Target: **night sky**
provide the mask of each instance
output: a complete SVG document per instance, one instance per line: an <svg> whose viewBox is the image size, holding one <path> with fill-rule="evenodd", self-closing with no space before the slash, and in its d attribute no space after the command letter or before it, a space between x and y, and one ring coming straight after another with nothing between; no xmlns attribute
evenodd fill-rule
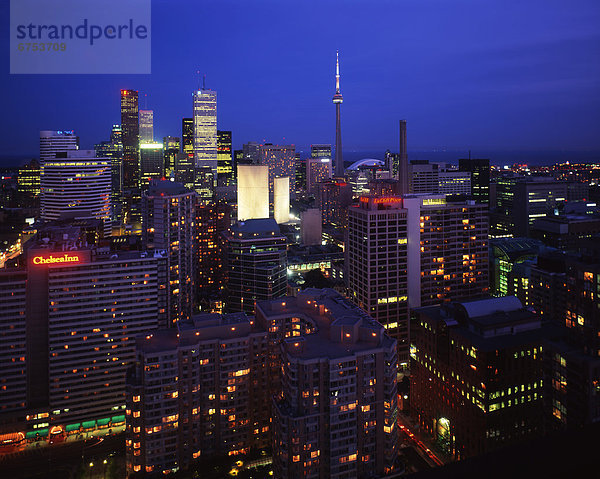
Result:
<svg viewBox="0 0 600 479"><path fill-rule="evenodd" d="M37 155L39 129L75 129L84 148L109 137L111 124L120 122L119 89L128 88L140 90L140 104L154 110L156 139L166 135L181 136L181 118L192 114L191 92L199 86L198 70L207 75L207 87L218 90L218 129L232 130L235 149L248 141L294 143L301 149L312 143L334 143L335 111L331 99L334 92L335 50L341 51L342 125L344 148L368 151L398 149L398 119L408 119L409 149L494 150L600 150L600 2L596 0L390 0L386 1L272 0L152 0L152 75L10 75L8 55L9 2L1 1L0 12L4 24L0 47L2 102L0 156Z"/></svg>

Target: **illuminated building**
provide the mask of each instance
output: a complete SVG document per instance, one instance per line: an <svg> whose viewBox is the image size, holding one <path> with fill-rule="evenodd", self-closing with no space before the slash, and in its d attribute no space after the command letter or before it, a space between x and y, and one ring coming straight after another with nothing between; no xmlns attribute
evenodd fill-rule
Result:
<svg viewBox="0 0 600 479"><path fill-rule="evenodd" d="M297 197L300 197L306 192L307 168L306 166L307 162L305 158L303 160L300 156L300 153L296 153L295 158L295 183L296 193Z"/></svg>
<svg viewBox="0 0 600 479"><path fill-rule="evenodd" d="M196 253L197 257L195 271L196 275L195 288L197 296L197 303L203 311L219 310L223 307L217 307L218 303L222 303L223 273L223 233L227 231L231 224L231 206L224 202L197 203L195 210L196 214L195 221L195 242L197 249Z"/></svg>
<svg viewBox="0 0 600 479"><path fill-rule="evenodd" d="M399 170L399 163L400 157L399 153L392 153L390 150L386 150L385 155L385 168L390 172L391 178L396 179L398 178Z"/></svg>
<svg viewBox="0 0 600 479"><path fill-rule="evenodd" d="M121 90L121 121L123 152L123 184L124 188L133 189L139 188L139 183L140 179L139 172L139 145L140 141L139 126L138 92L131 90Z"/></svg>
<svg viewBox="0 0 600 479"><path fill-rule="evenodd" d="M439 171L438 176L438 192L441 194L450 194L471 195L471 178L469 172L463 172L445 169Z"/></svg>
<svg viewBox="0 0 600 479"><path fill-rule="evenodd" d="M79 139L72 130L64 130L62 131L40 131L40 165L43 165L46 160L55 158L57 153L63 153L72 150L77 150L79 147Z"/></svg>
<svg viewBox="0 0 600 479"><path fill-rule="evenodd" d="M232 135L231 131L217 131L217 166L218 184L224 186L228 186L233 183L232 144Z"/></svg>
<svg viewBox="0 0 600 479"><path fill-rule="evenodd" d="M290 219L290 186L289 177L276 177L274 180L274 219L279 224L288 222Z"/></svg>
<svg viewBox="0 0 600 479"><path fill-rule="evenodd" d="M125 372L134 357L134 337L164 324L165 296L160 285L164 284L162 255L137 252L112 252L87 243L88 229L70 224L47 227L26 243L20 267L0 271L0 299L3 309L2 321L5 341L11 341L0 359L2 408L0 413L4 428L13 427L25 433L27 438L47 438L54 428L70 434L80 434L83 422L89 422L95 429L98 419L108 428L111 420L115 423L125 410ZM26 401L22 396L26 379Z"/></svg>
<svg viewBox="0 0 600 479"><path fill-rule="evenodd" d="M17 185L18 191L34 197L38 196L40 193L40 163L34 159L18 170L18 174Z"/></svg>
<svg viewBox="0 0 600 479"><path fill-rule="evenodd" d="M311 147L311 158L318 159L327 159L331 160L332 156L331 145L329 144L312 144Z"/></svg>
<svg viewBox="0 0 600 479"><path fill-rule="evenodd" d="M322 216L321 211L317 208L313 208L301 212L301 244L306 246L317 245L321 245L322 241Z"/></svg>
<svg viewBox="0 0 600 479"><path fill-rule="evenodd" d="M402 199L395 197L361 197L359 205L348 208L348 225L346 246L347 258L348 284L353 301L387 329L388 334L396 340L400 362L406 366L408 362L408 287L407 278L408 242L408 212L403 208Z"/></svg>
<svg viewBox="0 0 600 479"><path fill-rule="evenodd" d="M534 221L530 229L531 237L538 239L548 246L560 249L575 250L582 238L589 238L600 233L600 217L591 215L577 215L567 214L563 215L548 216Z"/></svg>
<svg viewBox="0 0 600 479"><path fill-rule="evenodd" d="M104 221L104 235L108 237L111 233L111 165L109 159L96 157L94 150L76 150L56 154L57 158L51 159L47 158L42 166L40 183L41 187L41 219L46 222L62 219L72 218L77 219L98 219Z"/></svg>
<svg viewBox="0 0 600 479"><path fill-rule="evenodd" d="M164 164L164 173L167 178L176 176L175 175L177 160L177 156L180 151L180 139L181 138L177 137L168 136L163 138Z"/></svg>
<svg viewBox="0 0 600 479"><path fill-rule="evenodd" d="M459 159L459 171L468 172L471 174L471 191L472 199L478 203L485 204L490 204L490 168L489 159L469 159Z"/></svg>
<svg viewBox="0 0 600 479"><path fill-rule="evenodd" d="M295 145L275 145L267 143L259 146L259 164L268 167L269 181L269 196L272 200L274 189L274 177L290 177L290 192L295 190Z"/></svg>
<svg viewBox="0 0 600 479"><path fill-rule="evenodd" d="M217 179L218 161L217 130L217 95L216 91L202 88L193 93L194 147L195 166L197 170L195 184L195 188L201 199L208 199L212 198Z"/></svg>
<svg viewBox="0 0 600 479"><path fill-rule="evenodd" d="M296 296L257 303L256 312L257 322L269 331L269 363L273 371L270 375L270 386L273 392L273 450L278 452L273 457L274 476L281 478L301 477L320 478L348 478L381 477L394 471L398 451L397 408L397 364L396 341L389 337L381 325L338 293L330 289L307 289Z"/></svg>
<svg viewBox="0 0 600 479"><path fill-rule="evenodd" d="M190 158L194 157L194 118L182 118L182 140L181 144L182 152L187 154Z"/></svg>
<svg viewBox="0 0 600 479"><path fill-rule="evenodd" d="M542 412L543 380L542 352L545 333L541 326L541 318L527 309L514 297L504 297L415 309L411 328L411 400L411 415L419 424L422 432L429 435L448 454L457 459L472 457L514 443L542 435L543 416Z"/></svg>
<svg viewBox="0 0 600 479"><path fill-rule="evenodd" d="M340 180L329 180L317 184L316 205L322 212L322 216L323 224L329 224L338 228L345 229L348 225L348 207L352 202L352 190L350 184Z"/></svg>
<svg viewBox="0 0 600 479"><path fill-rule="evenodd" d="M308 158L306 161L306 173L307 193L310 195L317 195L318 183L331 179L331 160L328 158Z"/></svg>
<svg viewBox="0 0 600 479"><path fill-rule="evenodd" d="M194 298L193 292L195 248L194 241L195 227L194 223L195 215L196 194L179 183L168 181L156 181L151 183L147 191L142 198L143 231L142 235L144 243L148 249L164 252L168 282L167 293L167 317L170 325L180 320L187 319L191 316Z"/></svg>
<svg viewBox="0 0 600 479"><path fill-rule="evenodd" d="M540 218L557 214L561 211L567 198L568 183L542 177L502 177L496 181L496 206L491 215L491 228L493 236L517 236L526 237L530 236L530 229L534 222Z"/></svg>
<svg viewBox="0 0 600 479"><path fill-rule="evenodd" d="M269 218L269 173L267 165L238 165L237 184L238 208L237 217L238 221L242 221L250 219Z"/></svg>
<svg viewBox="0 0 600 479"><path fill-rule="evenodd" d="M341 105L343 102L343 97L340 90L340 81L339 58L339 52L336 52L336 90L333 99L336 109L336 136L335 159L335 177L344 178L344 167L342 147L341 128Z"/></svg>
<svg viewBox="0 0 600 479"><path fill-rule="evenodd" d="M141 186L145 189L152 180L158 180L164 176L164 156L163 143L140 143L140 162Z"/></svg>
<svg viewBox="0 0 600 479"><path fill-rule="evenodd" d="M249 142L243 145L243 154L244 164L258 164L260 160L260 145L255 142Z"/></svg>
<svg viewBox="0 0 600 479"><path fill-rule="evenodd" d="M145 143L154 143L153 114L153 110L143 110L139 109L139 140L140 144Z"/></svg>
<svg viewBox="0 0 600 479"><path fill-rule="evenodd" d="M111 195L114 215L117 204L121 203L123 188L123 155L122 130L120 125L113 125L112 128L110 141L104 141L95 145L96 155L101 158L110 158L111 164Z"/></svg>
<svg viewBox="0 0 600 479"><path fill-rule="evenodd" d="M511 287L510 281L511 273L515 265L536 259L538 254L545 249L543 244L540 241L528 238L496 238L490 240L490 293L495 296L504 296L509 295L509 291Z"/></svg>
<svg viewBox="0 0 600 479"><path fill-rule="evenodd" d="M243 313L222 315L216 314L200 314L180 324L178 329L158 330L147 336L138 338L136 346L136 365L128 377L126 450L128 472L165 474L187 468L195 459L219 455L235 456L248 453L251 448L262 448L268 444L270 423L266 369L264 361L267 351L267 333Z"/></svg>
<svg viewBox="0 0 600 479"><path fill-rule="evenodd" d="M274 219L267 218L241 221L232 226L230 231L224 233L224 240L226 283L225 295L227 311L234 312L242 311L252 313L256 301L267 300L286 295L287 276L286 241Z"/></svg>
<svg viewBox="0 0 600 479"><path fill-rule="evenodd" d="M195 171L193 155L191 156L186 153L180 153L176 156L175 171L175 181L182 183L185 187L189 189L193 189L194 185Z"/></svg>
<svg viewBox="0 0 600 479"><path fill-rule="evenodd" d="M409 168L410 192L416 194L452 194L471 195L471 186L470 173L450 169L446 165L434 163L430 163L426 160L415 160L410 163Z"/></svg>

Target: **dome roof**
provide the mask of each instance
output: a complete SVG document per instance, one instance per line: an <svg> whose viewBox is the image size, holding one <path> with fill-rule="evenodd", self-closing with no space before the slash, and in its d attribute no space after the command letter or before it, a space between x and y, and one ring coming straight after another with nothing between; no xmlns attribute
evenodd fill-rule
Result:
<svg viewBox="0 0 600 479"><path fill-rule="evenodd" d="M346 169L351 170L357 170L361 167L370 167L383 166L385 165L384 161L376 159L371 158L367 158L355 162L351 166Z"/></svg>

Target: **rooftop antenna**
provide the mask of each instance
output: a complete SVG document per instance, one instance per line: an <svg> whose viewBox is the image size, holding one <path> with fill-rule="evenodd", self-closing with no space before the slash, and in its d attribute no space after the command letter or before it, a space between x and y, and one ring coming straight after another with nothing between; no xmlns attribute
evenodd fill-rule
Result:
<svg viewBox="0 0 600 479"><path fill-rule="evenodd" d="M144 109L147 109L147 95L145 92L144 97Z"/></svg>
<svg viewBox="0 0 600 479"><path fill-rule="evenodd" d="M198 70L195 72L199 75L201 75L201 72ZM198 89L200 89L200 78L197 80L199 80Z"/></svg>

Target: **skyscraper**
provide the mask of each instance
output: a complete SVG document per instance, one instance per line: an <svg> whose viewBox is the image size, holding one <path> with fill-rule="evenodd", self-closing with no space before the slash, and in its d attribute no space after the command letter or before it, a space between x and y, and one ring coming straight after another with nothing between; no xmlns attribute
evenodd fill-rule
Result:
<svg viewBox="0 0 600 479"><path fill-rule="evenodd" d="M407 145L406 128L407 124L406 120L400 120L399 125L399 162L398 169L399 191L400 196L404 195L409 193L409 170L407 152Z"/></svg>
<svg viewBox="0 0 600 479"><path fill-rule="evenodd" d="M139 139L140 143L150 143L154 141L153 132L153 110L143 110L139 109Z"/></svg>
<svg viewBox="0 0 600 479"><path fill-rule="evenodd" d="M489 193L490 179L490 168L489 159L459 159L459 170L465 172L470 172L471 176L471 193L473 200L479 203L486 204L490 203Z"/></svg>
<svg viewBox="0 0 600 479"><path fill-rule="evenodd" d="M289 211L290 209L290 198L289 177L278 177L274 179L274 219L279 224L288 222L290 217Z"/></svg>
<svg viewBox="0 0 600 479"><path fill-rule="evenodd" d="M238 221L242 221L250 219L260 219L269 217L269 174L267 165L238 165L238 175L237 194L238 208L237 217Z"/></svg>
<svg viewBox="0 0 600 479"><path fill-rule="evenodd" d="M181 145L182 151L192 158L193 158L194 154L194 118L182 118L182 137Z"/></svg>
<svg viewBox="0 0 600 479"><path fill-rule="evenodd" d="M336 107L336 136L335 159L335 177L343 177L345 168L344 167L342 152L341 123L341 105L343 102L343 98L340 89L339 53L340 52L336 52L336 90L333 98L333 102Z"/></svg>
<svg viewBox="0 0 600 479"><path fill-rule="evenodd" d="M121 120L123 151L123 185L125 188L134 189L139 187L139 122L138 99L138 91L128 90L121 90Z"/></svg>
<svg viewBox="0 0 600 479"><path fill-rule="evenodd" d="M181 138L177 137L168 136L163 138L164 164L164 173L166 177L170 177L174 173L177 161L177 156L180 150L180 139Z"/></svg>
<svg viewBox="0 0 600 479"><path fill-rule="evenodd" d="M153 143L140 143L140 169L141 181L140 183L145 189L152 179L157 180L164 176L164 156L163 143L151 142Z"/></svg>
<svg viewBox="0 0 600 479"><path fill-rule="evenodd" d="M217 178L218 163L217 154L217 92L212 90L203 88L193 93L194 146L195 166L197 171L196 186L196 190L202 198L210 198L212 197Z"/></svg>
<svg viewBox="0 0 600 479"><path fill-rule="evenodd" d="M268 143L259 146L259 163L268 167L269 181L269 195L271 200L273 198L274 188L274 177L290 177L290 191L295 191L295 145L275 145Z"/></svg>
<svg viewBox="0 0 600 479"><path fill-rule="evenodd" d="M64 152L68 150L77 150L79 147L79 138L74 134L73 130L51 131L40 131L40 165L43 165L45 160L55 158L57 152Z"/></svg>
<svg viewBox="0 0 600 479"><path fill-rule="evenodd" d="M218 176L217 181L220 186L229 186L233 181L232 135L231 131L217 131L217 174Z"/></svg>
<svg viewBox="0 0 600 479"><path fill-rule="evenodd" d="M73 150L55 154L57 158L51 159L47 158L41 168L40 184L41 190L41 218L45 221L53 221L61 219L97 219L103 222L104 235L108 237L111 233L111 169L110 160L106 158L97 158L94 150Z"/></svg>

